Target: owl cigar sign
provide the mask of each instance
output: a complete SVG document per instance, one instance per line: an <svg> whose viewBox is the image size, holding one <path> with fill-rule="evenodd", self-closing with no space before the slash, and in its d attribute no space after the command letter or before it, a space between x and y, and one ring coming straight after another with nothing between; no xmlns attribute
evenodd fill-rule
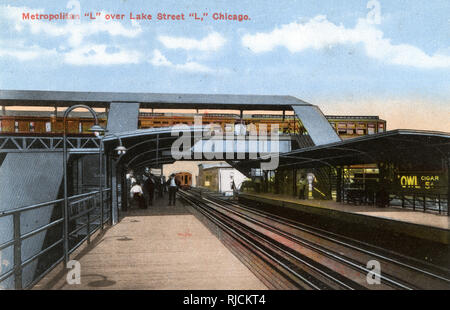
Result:
<svg viewBox="0 0 450 310"><path fill-rule="evenodd" d="M438 188L441 177L439 175L431 174L398 174L397 177L400 186L404 189L423 189L428 190Z"/></svg>

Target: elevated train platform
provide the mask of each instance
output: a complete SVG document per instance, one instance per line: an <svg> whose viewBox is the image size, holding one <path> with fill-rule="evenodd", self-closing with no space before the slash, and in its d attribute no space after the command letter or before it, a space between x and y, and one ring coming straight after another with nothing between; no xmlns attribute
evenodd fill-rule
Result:
<svg viewBox="0 0 450 310"><path fill-rule="evenodd" d="M411 210L407 210L391 207L387 207L381 208L374 206L358 205L354 205L327 200L318 200L312 199L308 200L295 198L291 196L283 195L279 195L268 193L240 193L238 197L248 198L272 204L276 204L288 207L297 208L303 210L308 210L301 207L307 207L311 208L312 212L321 212L316 210L325 210L328 212L341 212L360 215L368 217L373 217L417 225L426 226L430 228L442 229L450 231L450 218L444 214L438 215L439 214L423 213Z"/></svg>
<svg viewBox="0 0 450 310"><path fill-rule="evenodd" d="M250 147L250 142L241 150L237 148L239 134L232 130L232 152L219 148L197 150L194 146L204 144L210 137L203 126L185 126L177 134L187 135L186 148L182 147L183 160L211 160L208 155L221 155L230 165L249 176L269 160L278 163L276 170L293 172L311 169L339 170L339 177L346 166L376 164L380 173L379 187L388 186L392 193L405 185L407 191L422 195L426 194L419 183L403 184L402 179L418 180L422 177L438 175L439 179L431 190L442 197L449 196L449 134L406 130L385 131L373 132L367 135L343 141L339 134L339 122L335 129L318 107L289 96L175 94L57 92L0 90L0 103L3 107L34 106L66 108L61 124L66 133L69 112L82 107L90 111L95 125L89 128L97 133L97 137L80 135L21 135L21 122L8 125L15 132L0 135L0 223L0 260L7 263L0 266L0 288L12 289L265 289L265 285L186 209L180 205L175 208L160 204L155 208L122 212L127 206L127 184L125 175L131 169L138 173L147 167L159 169L164 165L181 159L172 155L172 147L179 138L169 125L156 128L139 125L140 109L192 109L196 115L206 109L237 110L242 123L245 111L272 111L284 113L289 112L305 128L304 135L286 133L285 139L280 139L282 147L275 151L270 140L270 148ZM270 197L248 197L262 200L266 203L279 204L286 214L295 209L310 214L325 215L346 220L350 229L370 223L376 232L381 228L441 243L449 243L448 216L429 226L428 215L417 212L413 214L376 208L351 210L330 204L316 205ZM81 263L81 285L69 285L66 281L67 270L64 265L75 259ZM105 124L100 123L95 109L104 109ZM36 131L35 123L29 122L25 126L30 131ZM79 123L74 128L82 133L85 124ZM448 212L449 198L441 200L446 203ZM325 223L331 225L338 221L332 220ZM49 130L54 130L50 119ZM423 249L423 244L412 246Z"/></svg>
<svg viewBox="0 0 450 310"><path fill-rule="evenodd" d="M35 285L32 289L62 289L66 290L91 289L137 289L178 290L219 289L228 290L241 289L263 290L267 287L243 264L200 222L178 200L176 206L167 206L167 200L159 200L146 210L134 209L124 212L120 222L94 237L90 245L81 246L71 257L81 263L81 284L68 284L66 280L67 269L61 264Z"/></svg>
<svg viewBox="0 0 450 310"><path fill-rule="evenodd" d="M323 189L330 194L323 200L301 200L292 195L286 196L264 193L252 194L258 190L239 194L239 198L274 206L292 209L309 214L356 225L367 225L374 229L378 229L448 245L450 241L450 225L448 193L448 170L449 134L442 132L432 132L413 130L394 130L324 145L303 148L279 155L280 163L276 173L285 172L280 178L296 174L297 170L305 174L321 168L328 171L325 177L319 175L321 179L318 184L329 184ZM421 202L412 204L413 210L399 207L376 207L374 201L367 205L352 205L331 200L333 178L336 186L337 201L349 201L349 195L343 189L351 190L350 185L344 183L343 169L356 165L375 164L379 171L375 178L375 185L372 189L374 193L384 193L389 197L394 197L402 206L402 198L406 201L408 196L421 197ZM252 161L240 162L236 167L249 170L257 168L262 159ZM432 174L438 180L435 185L424 183ZM416 182L410 184L404 182L408 177ZM291 182L286 186L295 186L297 181ZM435 213L421 212L422 208ZM438 201L439 207L432 205L434 201ZM334 176L332 170L337 169ZM370 184L362 184L368 188ZM364 190L360 189L362 195Z"/></svg>
<svg viewBox="0 0 450 310"><path fill-rule="evenodd" d="M375 230L391 231L394 234L402 234L434 242L446 244L450 244L450 217L443 215L433 214L390 207L386 207L380 208L375 206L357 205L353 205L327 200L308 200L300 199L290 196L267 193L239 193L238 197L240 201L246 201L254 204L261 203L280 208L280 210L286 208L308 214L319 216L349 224L356 228L356 225L363 225Z"/></svg>

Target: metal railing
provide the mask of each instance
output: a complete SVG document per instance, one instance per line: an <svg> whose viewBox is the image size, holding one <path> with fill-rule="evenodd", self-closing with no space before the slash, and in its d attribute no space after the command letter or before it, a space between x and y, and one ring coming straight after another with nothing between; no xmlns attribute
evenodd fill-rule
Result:
<svg viewBox="0 0 450 310"><path fill-rule="evenodd" d="M392 207L397 207L405 209L411 209L414 211L420 211L424 212L450 216L450 211L448 207L448 195L439 193L417 192L398 192L388 194L388 198L386 202L387 206ZM377 192L373 191L358 189L345 188L341 191L342 202L353 204L376 205L378 202Z"/></svg>
<svg viewBox="0 0 450 310"><path fill-rule="evenodd" d="M407 209L411 209L415 211L420 211L448 215L446 216L450 216L450 211L448 207L448 195L439 193L414 192L410 193L404 193L390 194L390 206L400 207Z"/></svg>
<svg viewBox="0 0 450 310"><path fill-rule="evenodd" d="M0 236L0 289L27 289L32 287L60 263L64 260L65 255L63 227L64 217L64 198L5 211L0 211L0 221L4 221L3 227L10 228ZM69 197L69 206L68 219L69 223L68 238L68 254L73 253L85 240L89 243L92 235L101 227L101 214L103 214L103 224L111 220L111 189L103 189L103 196L98 190ZM31 218L38 222L46 215L51 218L46 223L32 229L28 227L33 225ZM30 253L24 254L40 242L42 246ZM103 197L103 213L100 209L100 197ZM26 274L24 279L24 271L28 267ZM36 215L31 212L42 212ZM24 221L28 213L28 221ZM44 208L51 208L45 212ZM7 241L1 239L9 237ZM6 254L6 259L2 254ZM38 240L40 236L42 241Z"/></svg>

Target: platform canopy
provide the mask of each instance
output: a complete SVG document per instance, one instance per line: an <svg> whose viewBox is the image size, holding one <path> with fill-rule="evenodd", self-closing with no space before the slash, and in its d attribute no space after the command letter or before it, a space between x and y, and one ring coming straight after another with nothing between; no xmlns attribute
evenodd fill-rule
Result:
<svg viewBox="0 0 450 310"><path fill-rule="evenodd" d="M264 146L258 146L259 140L252 140L248 135L243 140L241 136L232 136L233 140L229 140L225 137L215 138L211 144L208 126L188 126L186 125L175 130L171 127L166 127L142 129L118 133L107 133L103 140L106 153L115 157L119 160L119 163L131 167L142 167L146 166L153 167L163 164L167 164L175 162L178 158L173 158L171 151L175 141L180 137L187 138L188 144L182 147L186 147L184 155L178 160L201 160L208 161L227 160L229 157L244 160L252 155L256 157L260 149L270 153L272 145L276 144L276 150L282 152L287 152L291 150L291 135L281 135L274 141L268 140L260 141ZM125 148L126 153L119 156L117 148L121 146Z"/></svg>
<svg viewBox="0 0 450 310"><path fill-rule="evenodd" d="M214 109L259 110L292 110L292 106L312 106L312 105L293 96L259 95L210 94L189 94L139 93L113 92L89 92L55 91L15 90L0 90L0 105L9 106L55 106L64 107L71 106L75 104L84 104L93 107L104 108L109 107L110 102L121 102L140 103L140 108L181 109Z"/></svg>
<svg viewBox="0 0 450 310"><path fill-rule="evenodd" d="M170 154L170 150L173 143L179 136L172 136L172 131L170 127L163 127L161 128L156 128L142 129L134 131L125 132L118 134L109 134L103 139L105 147L105 152L112 155L117 159L119 164L122 164L131 168L142 167L146 166L153 167L163 164L169 164L175 162L175 161ZM115 148L121 145L126 148L126 153L120 156L115 155ZM193 128L186 129L188 132L193 135L197 132L202 133L205 129L202 127L197 129ZM179 130L181 135L183 130Z"/></svg>
<svg viewBox="0 0 450 310"><path fill-rule="evenodd" d="M411 130L399 130L401 129L376 134L363 136L334 143L317 146L308 147L279 155L279 168L287 168L291 167L306 168L312 168L326 166L339 166L376 163L385 162L393 162L403 164L413 164L417 166L429 167L435 165L442 166L442 160L448 161L450 157L450 133L442 132ZM259 168L261 162L264 158L235 163L235 166L245 170L252 168Z"/></svg>

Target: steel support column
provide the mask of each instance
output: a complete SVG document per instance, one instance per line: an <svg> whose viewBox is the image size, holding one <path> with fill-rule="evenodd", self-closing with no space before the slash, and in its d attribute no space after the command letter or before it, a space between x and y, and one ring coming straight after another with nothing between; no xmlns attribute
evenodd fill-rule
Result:
<svg viewBox="0 0 450 310"><path fill-rule="evenodd" d="M450 157L448 157L447 160L447 215L449 215L450 217Z"/></svg>
<svg viewBox="0 0 450 310"><path fill-rule="evenodd" d="M100 203L101 229L104 229L104 213L103 194L103 181L104 177L103 160L103 141L101 136L100 135L99 159L99 191Z"/></svg>
<svg viewBox="0 0 450 310"><path fill-rule="evenodd" d="M342 202L342 167L337 167L336 170L337 174L336 179L336 201L338 202Z"/></svg>
<svg viewBox="0 0 450 310"><path fill-rule="evenodd" d="M75 109L80 108L84 108L88 110L94 116L95 124L93 128L97 126L95 129L102 129L97 125L99 124L97 115L95 111L90 107L82 104L78 104L72 106L65 110L63 118L63 163L64 185L64 213L63 211L64 221L63 231L64 233L63 237L64 253L64 259L66 266L69 261L69 235L68 230L69 222L68 218L69 214L68 209L68 193L67 166L68 162L67 141L67 135L66 120L69 113ZM100 154L102 151L102 146L100 142ZM102 194L102 189L100 187L100 198ZM101 166L100 168L100 174L101 172Z"/></svg>
<svg viewBox="0 0 450 310"><path fill-rule="evenodd" d="M13 221L14 249L14 277L15 289L22 289L22 255L21 228L20 213L14 213L13 217Z"/></svg>
<svg viewBox="0 0 450 310"><path fill-rule="evenodd" d="M111 224L114 225L118 223L118 187L117 176L120 175L118 169L116 162L114 159L110 159L111 183Z"/></svg>

